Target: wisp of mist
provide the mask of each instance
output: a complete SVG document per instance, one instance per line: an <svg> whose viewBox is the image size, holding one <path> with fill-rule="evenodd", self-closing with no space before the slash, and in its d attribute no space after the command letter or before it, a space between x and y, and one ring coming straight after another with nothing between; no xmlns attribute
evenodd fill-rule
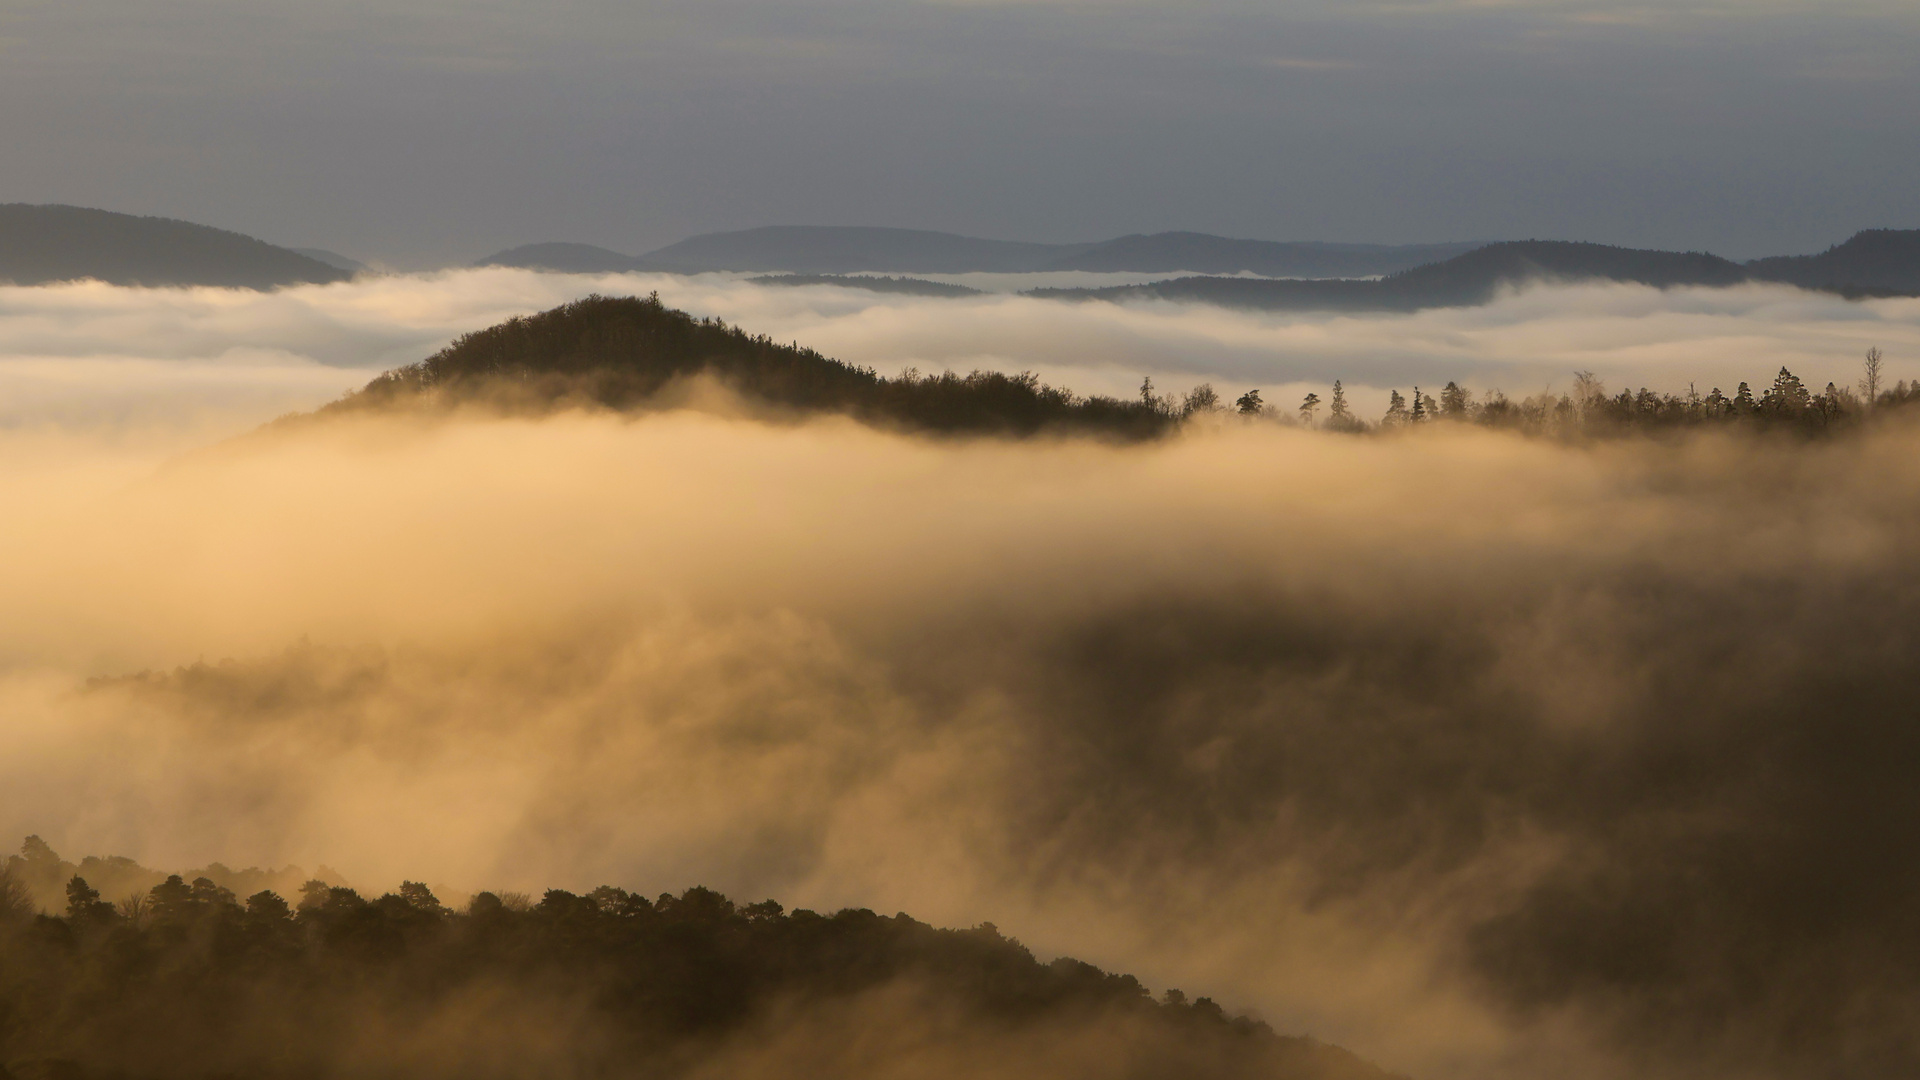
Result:
<svg viewBox="0 0 1920 1080"><path fill-rule="evenodd" d="M1865 346L1920 356L1920 301L1850 302L1788 291L1535 287L1481 308L1381 317L1267 315L1168 305L1061 304L1010 296L936 301L705 278L582 278L489 269L255 294L78 286L0 292L0 376L13 388L0 437L0 831L155 865L325 863L371 889L416 877L444 890L708 886L822 909L852 904L958 926L989 919L1033 946L1192 988L1421 1077L1768 1075L1903 1068L1920 1059L1920 875L1913 645L1920 622L1920 435L1895 427L1809 444L1725 436L1573 445L1463 429L1353 438L1229 420L1136 448L1073 440L933 440L883 433L841 419L778 425L692 412L528 418L359 416L223 441L276 412L313 405L464 330L590 292L636 291L874 367L1033 369L1076 390L1126 392L1136 383L1386 388L1447 381L1527 393L1590 369L1612 384L1760 381L1784 363L1812 384L1849 380Z"/></svg>

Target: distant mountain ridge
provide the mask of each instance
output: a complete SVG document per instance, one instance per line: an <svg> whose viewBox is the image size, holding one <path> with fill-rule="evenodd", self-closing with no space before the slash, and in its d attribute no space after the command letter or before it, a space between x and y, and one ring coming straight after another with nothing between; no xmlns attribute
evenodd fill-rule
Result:
<svg viewBox="0 0 1920 1080"><path fill-rule="evenodd" d="M172 219L136 216L83 207L0 203L0 281L24 286L90 278L122 286L212 286L265 289L288 285L342 281L352 277L351 272L306 255L234 232Z"/></svg>
<svg viewBox="0 0 1920 1080"><path fill-rule="evenodd" d="M1044 244L983 240L930 231L866 227L779 226L697 236L637 257L583 244L536 244L499 253L479 263L578 272L749 272L793 275L774 284L837 283L861 287L860 275L930 273L1197 272L1190 276L1156 282L1099 288L1041 288L1030 294L1055 299L1163 299L1272 310L1402 311L1488 303L1503 286L1536 280L1602 280L1668 287L1773 282L1853 296L1920 295L1920 230L1868 229L1820 254L1763 258L1742 264L1703 252L1675 252L1566 241L1521 241L1397 246L1240 240L1187 232L1127 236L1094 244Z"/></svg>
<svg viewBox="0 0 1920 1080"><path fill-rule="evenodd" d="M1064 300L1165 299L1262 310L1409 311L1441 307L1477 306L1492 301L1502 287L1540 280L1571 282L1600 280L1665 288L1683 286L1722 287L1753 282L1782 283L1855 297L1920 295L1920 230L1869 230L1818 255L1774 257L1741 264L1706 253L1681 253L1562 241L1521 241L1490 244L1459 256L1374 280L1272 280L1203 276L1104 288L1031 290L1029 295Z"/></svg>
<svg viewBox="0 0 1920 1080"><path fill-rule="evenodd" d="M721 271L818 275L964 273L1112 272L1238 274L1311 277L1362 277L1387 274L1458 255L1482 246L1479 242L1406 246L1241 240L1189 232L1131 235L1097 243L1051 244L980 239L933 231L857 226L774 226L696 236L635 257L586 244L540 243L507 250L478 261L475 266L510 266L581 273L636 272L696 273Z"/></svg>
<svg viewBox="0 0 1920 1080"><path fill-rule="evenodd" d="M747 279L755 284L785 286L825 285L877 292L953 298L984 295L984 291L966 286L907 277L861 275L803 274L778 274L759 276Z"/></svg>

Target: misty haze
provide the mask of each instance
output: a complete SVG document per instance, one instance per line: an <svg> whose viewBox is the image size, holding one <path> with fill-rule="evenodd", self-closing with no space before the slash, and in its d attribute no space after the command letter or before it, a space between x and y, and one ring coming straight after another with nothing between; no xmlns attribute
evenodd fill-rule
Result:
<svg viewBox="0 0 1920 1080"><path fill-rule="evenodd" d="M0 725L0 1080L775 1080L1865 1080L1920 1074L1920 195L1920 15L1899 4L1355 3L895 3L888 0L557 5L82 2L0 12Z"/></svg>

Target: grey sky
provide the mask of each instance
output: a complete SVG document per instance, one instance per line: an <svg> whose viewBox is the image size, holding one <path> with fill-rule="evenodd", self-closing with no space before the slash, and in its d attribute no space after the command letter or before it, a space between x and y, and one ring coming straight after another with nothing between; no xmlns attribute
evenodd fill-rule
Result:
<svg viewBox="0 0 1920 1080"><path fill-rule="evenodd" d="M560 238L637 251L702 231L776 223L898 225L1013 239L1085 240L1144 230L1193 229L1245 237L1403 242L1541 236L1712 250L1735 257L1819 249L1864 226L1920 227L1920 3L1849 0L1798 3L1426 2L912 2L908 0L522 0L7 0L0 20L0 201L59 201L175 216L406 266L473 258L513 244Z"/></svg>

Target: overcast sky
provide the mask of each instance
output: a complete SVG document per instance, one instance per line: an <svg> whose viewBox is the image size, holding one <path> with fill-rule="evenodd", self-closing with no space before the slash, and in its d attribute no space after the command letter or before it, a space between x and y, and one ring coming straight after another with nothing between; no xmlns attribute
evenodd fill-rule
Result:
<svg viewBox="0 0 1920 1080"><path fill-rule="evenodd" d="M1136 3L1113 0L4 0L0 23L0 201L65 202L184 218L406 267L473 258L522 242L575 239L633 253L703 231L782 223L918 226L999 238L1067 241L1182 228L1243 237L1397 242L1548 237L1715 251L1733 257L1818 250L1865 226L1920 227L1920 4L1910 0L1736 0L1629 4L1598 0L1454 0Z"/></svg>

